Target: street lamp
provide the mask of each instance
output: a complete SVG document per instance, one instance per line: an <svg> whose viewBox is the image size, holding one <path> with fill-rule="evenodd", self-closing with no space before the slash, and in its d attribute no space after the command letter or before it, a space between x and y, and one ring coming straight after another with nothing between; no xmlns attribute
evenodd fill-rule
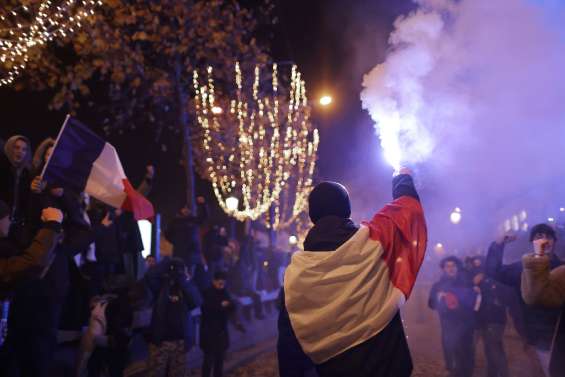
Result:
<svg viewBox="0 0 565 377"><path fill-rule="evenodd" d="M333 99L330 95L322 95L324 96L320 97L319 102L320 105L325 107L330 105L332 103Z"/></svg>
<svg viewBox="0 0 565 377"><path fill-rule="evenodd" d="M239 202L238 198L231 196L227 198L226 199L226 206L231 215L232 214L238 209ZM235 238L235 218L232 216L230 216L230 238Z"/></svg>
<svg viewBox="0 0 565 377"><path fill-rule="evenodd" d="M462 214L461 216L461 211L459 207L456 207L452 213L450 215L450 221L454 224L459 224L459 223L461 220Z"/></svg>
<svg viewBox="0 0 565 377"><path fill-rule="evenodd" d="M223 113L223 109L221 107L217 106L213 106L211 109L212 113L216 115L222 114Z"/></svg>
<svg viewBox="0 0 565 377"><path fill-rule="evenodd" d="M290 246L295 246L298 242L298 240L296 236L295 235L291 235L290 237L289 235L289 239L288 241Z"/></svg>

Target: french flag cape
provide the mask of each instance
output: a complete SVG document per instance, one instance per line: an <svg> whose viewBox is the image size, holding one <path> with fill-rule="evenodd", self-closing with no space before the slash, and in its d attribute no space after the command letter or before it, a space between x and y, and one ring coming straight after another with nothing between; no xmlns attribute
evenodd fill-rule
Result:
<svg viewBox="0 0 565 377"><path fill-rule="evenodd" d="M285 273L284 283L285 303L294 332L303 350L315 364L320 364L375 336L388 325L410 294L425 254L427 239L426 223L420 202L412 197L402 196L386 206L369 222L364 222L356 233L335 251L303 251L295 253Z"/></svg>
<svg viewBox="0 0 565 377"><path fill-rule="evenodd" d="M136 220L147 219L154 216L154 210L152 204L132 187L125 174L117 153L114 147L99 137L86 126L75 119L68 116L60 131L54 146L53 152L45 166L42 175L43 179L49 183L72 189L78 192L84 192L110 206L133 212Z"/></svg>

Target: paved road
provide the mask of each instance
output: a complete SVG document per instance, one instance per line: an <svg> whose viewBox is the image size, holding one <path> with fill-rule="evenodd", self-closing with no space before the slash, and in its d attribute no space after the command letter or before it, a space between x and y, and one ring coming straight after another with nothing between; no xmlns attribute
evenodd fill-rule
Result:
<svg viewBox="0 0 565 377"><path fill-rule="evenodd" d="M448 376L444 368L437 315L426 307L426 302L429 286L423 285L416 288L411 299L403 310L403 315L406 331L411 349L415 367L412 377L443 377ZM258 356L233 369L228 370L227 377L278 377L276 357L273 338L269 344L268 340L260 345L265 349L258 347L254 349ZM522 342L513 330L510 321L505 336L505 344L509 361L510 377L536 377L540 375L533 371L531 353L525 352ZM486 376L485 363L482 343L478 343L476 355L476 368L474 377Z"/></svg>

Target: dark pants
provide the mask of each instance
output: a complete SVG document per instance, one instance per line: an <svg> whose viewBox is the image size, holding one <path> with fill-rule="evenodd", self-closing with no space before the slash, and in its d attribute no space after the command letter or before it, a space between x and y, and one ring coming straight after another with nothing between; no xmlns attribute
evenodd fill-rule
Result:
<svg viewBox="0 0 565 377"><path fill-rule="evenodd" d="M479 332L483 339L485 356L487 361L487 377L507 377L509 376L507 360L503 342L503 335L505 326L501 324L492 323L483 325L480 329Z"/></svg>
<svg viewBox="0 0 565 377"><path fill-rule="evenodd" d="M8 334L7 340L5 344L8 358L8 365L2 365L0 376L7 376L11 377L15 376L26 377L48 377L51 363L56 345L56 334L20 333L16 334L13 332Z"/></svg>
<svg viewBox="0 0 565 377"><path fill-rule="evenodd" d="M225 351L219 351L215 352L204 352L204 359L202 369L202 377L210 377L212 370L214 371L213 376L216 377L223 377L223 366L225 354Z"/></svg>
<svg viewBox="0 0 565 377"><path fill-rule="evenodd" d="M472 377L474 368L474 341L473 337L474 331L472 325L466 323L458 322L456 323L442 323L442 343L446 368L449 372L451 377Z"/></svg>

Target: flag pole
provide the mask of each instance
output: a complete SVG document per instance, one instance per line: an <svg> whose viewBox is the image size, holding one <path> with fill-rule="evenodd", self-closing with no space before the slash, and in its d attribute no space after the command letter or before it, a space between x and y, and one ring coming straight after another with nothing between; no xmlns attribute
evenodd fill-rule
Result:
<svg viewBox="0 0 565 377"><path fill-rule="evenodd" d="M58 144L60 138L71 116L70 114L67 114L63 124L58 134L54 144L53 147L53 151L46 162L43 168L40 177L43 181L43 177L50 160L53 155Z"/></svg>

